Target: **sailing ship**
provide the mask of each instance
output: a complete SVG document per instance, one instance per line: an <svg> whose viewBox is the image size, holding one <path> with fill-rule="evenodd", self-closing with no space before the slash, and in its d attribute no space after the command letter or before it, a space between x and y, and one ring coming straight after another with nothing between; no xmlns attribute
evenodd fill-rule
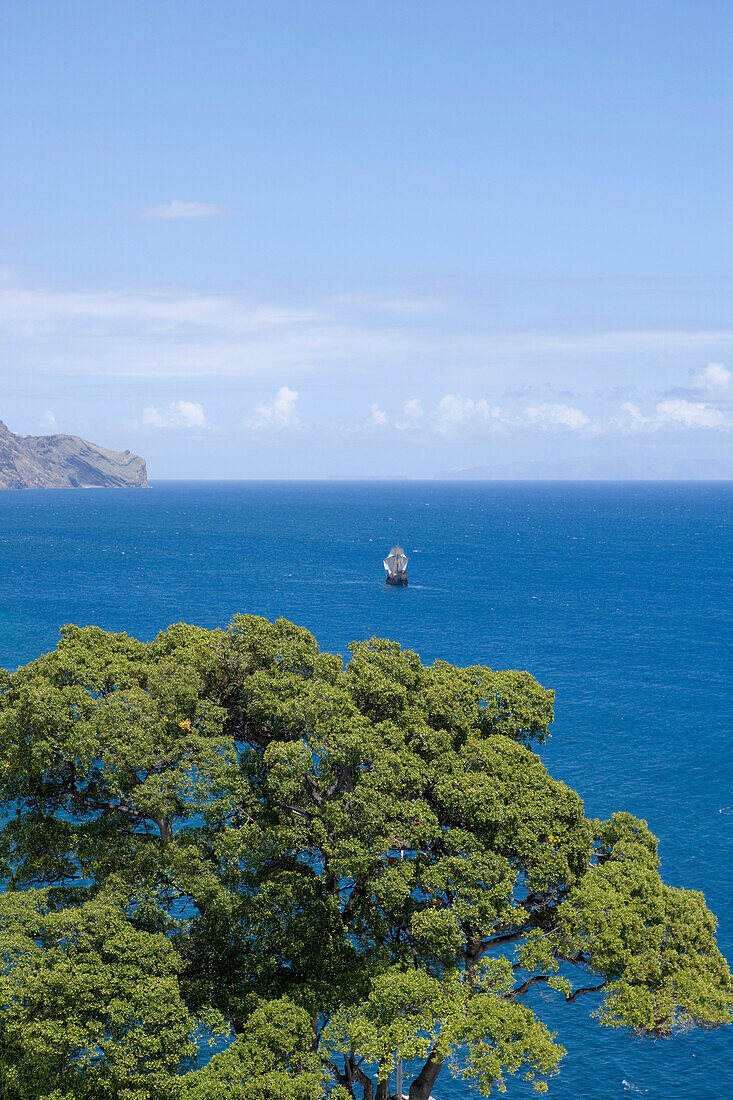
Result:
<svg viewBox="0 0 733 1100"><path fill-rule="evenodd" d="M408 582L406 568L408 559L403 550L400 546L394 546L390 551L389 555L383 561L384 566L387 574L385 582L389 585L407 586Z"/></svg>

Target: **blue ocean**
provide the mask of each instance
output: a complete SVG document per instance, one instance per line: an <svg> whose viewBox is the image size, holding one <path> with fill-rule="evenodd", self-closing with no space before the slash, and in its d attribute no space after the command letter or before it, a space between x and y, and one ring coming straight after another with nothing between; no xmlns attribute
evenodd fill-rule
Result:
<svg viewBox="0 0 733 1100"><path fill-rule="evenodd" d="M733 758L731 742L731 610L730 561L733 485L717 483L333 483L159 482L148 490L0 492L0 665L12 669L54 646L62 623L95 624L148 639L173 621L225 626L235 611L286 617L311 629L324 649L345 653L348 642L373 635L397 639L430 663L435 659L528 670L557 693L553 737L540 751L550 771L581 793L589 816L605 817L622 808L646 819L660 839L663 878L670 884L702 890L720 922L719 944L733 960ZM562 1100L603 1100L634 1095L652 1100L727 1100L733 1093L733 1029L694 1031L663 1041L642 1040L596 1025L588 998L567 1006L556 994L536 990L532 1004L569 1049L559 1077L551 1081L549 1095ZM409 587L388 588L381 558L398 540L409 554ZM473 1089L441 1075L434 1090L437 1100L470 1100ZM535 1095L525 1084L509 1081L508 1097Z"/></svg>

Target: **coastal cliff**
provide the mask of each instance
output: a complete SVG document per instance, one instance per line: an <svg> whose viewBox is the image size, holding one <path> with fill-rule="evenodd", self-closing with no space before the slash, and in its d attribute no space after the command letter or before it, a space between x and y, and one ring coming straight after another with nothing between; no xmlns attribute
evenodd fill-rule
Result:
<svg viewBox="0 0 733 1100"><path fill-rule="evenodd" d="M20 435L10 432L6 425L0 420L0 489L50 488L69 487L147 487L146 461L129 451L119 452L109 450L75 436L58 434L37 437Z"/></svg>

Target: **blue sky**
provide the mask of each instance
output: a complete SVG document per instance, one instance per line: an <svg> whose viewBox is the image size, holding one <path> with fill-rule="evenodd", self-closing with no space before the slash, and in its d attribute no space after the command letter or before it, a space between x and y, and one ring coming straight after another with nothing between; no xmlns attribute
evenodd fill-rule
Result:
<svg viewBox="0 0 733 1100"><path fill-rule="evenodd" d="M146 455L151 477L431 476L453 470L484 470L493 476L733 476L733 325L731 317L731 7L727 0L598 0L369 3L88 0L5 0L0 17L2 186L0 199L0 417L20 433L69 432Z"/></svg>

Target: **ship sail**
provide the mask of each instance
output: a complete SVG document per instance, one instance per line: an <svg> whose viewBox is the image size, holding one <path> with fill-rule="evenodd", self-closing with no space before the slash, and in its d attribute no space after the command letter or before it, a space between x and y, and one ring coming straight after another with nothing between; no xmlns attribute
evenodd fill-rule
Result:
<svg viewBox="0 0 733 1100"><path fill-rule="evenodd" d="M383 562L384 566L389 574L405 573L408 559L401 547L397 546L392 548L389 555Z"/></svg>

